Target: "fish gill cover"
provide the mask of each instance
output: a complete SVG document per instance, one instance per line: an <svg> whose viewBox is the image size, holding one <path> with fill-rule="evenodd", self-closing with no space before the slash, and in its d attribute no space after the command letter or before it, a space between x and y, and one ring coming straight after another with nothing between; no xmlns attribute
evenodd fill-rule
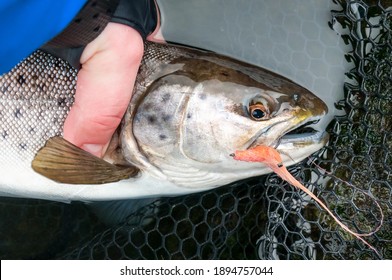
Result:
<svg viewBox="0 0 392 280"><path fill-rule="evenodd" d="M305 194L298 191L275 175L270 175L250 179L204 193L157 200L128 217L125 222L111 227L106 227L94 218L80 203L65 204L25 200L19 200L16 204L11 198L1 199L0 238L1 258L119 259L376 259L381 258L361 242L342 230L325 211ZM359 232L369 232L381 222L381 215L374 201L378 201L385 215L381 230L365 239L377 249L383 259L392 259L392 152L392 0L351 1L347 0L335 0L336 9L332 11L330 26L341 33L342 40L353 48L344 58L354 67L346 74L347 80L343 89L345 98L335 103L342 113L334 118L327 129L331 136L328 145L321 151L288 170L325 202L339 218L351 228ZM45 237L37 243L37 237Z"/></svg>

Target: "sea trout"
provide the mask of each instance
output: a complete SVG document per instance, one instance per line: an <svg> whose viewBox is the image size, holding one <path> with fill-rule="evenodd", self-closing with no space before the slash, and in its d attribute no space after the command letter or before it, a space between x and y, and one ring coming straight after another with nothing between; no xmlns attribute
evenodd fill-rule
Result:
<svg viewBox="0 0 392 280"><path fill-rule="evenodd" d="M120 126L114 136L104 159L96 158L61 139L63 123L73 103L77 72L64 61L41 51L36 52L0 78L0 195L66 201L92 201L179 195L212 189L238 180L271 172L269 168L259 163L239 162L230 156L233 151L244 150L260 145L275 147L282 155L283 161L286 166L299 162L325 145L328 139L327 133L310 129L307 125L318 121L328 111L324 102L306 89L287 79L270 71L217 54L183 47L147 43L130 104Z"/></svg>

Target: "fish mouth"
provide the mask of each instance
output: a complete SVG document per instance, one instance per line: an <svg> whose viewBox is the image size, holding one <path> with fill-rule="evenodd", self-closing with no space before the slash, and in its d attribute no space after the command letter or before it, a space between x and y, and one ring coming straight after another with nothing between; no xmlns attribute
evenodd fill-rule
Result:
<svg viewBox="0 0 392 280"><path fill-rule="evenodd" d="M300 125L300 126L289 131L277 140L275 144L275 148L279 150L283 149L287 149L302 148L315 145L324 146L328 142L329 138L329 134L325 131L319 131L312 127L315 124L319 121L319 119L314 121L309 121L304 124Z"/></svg>

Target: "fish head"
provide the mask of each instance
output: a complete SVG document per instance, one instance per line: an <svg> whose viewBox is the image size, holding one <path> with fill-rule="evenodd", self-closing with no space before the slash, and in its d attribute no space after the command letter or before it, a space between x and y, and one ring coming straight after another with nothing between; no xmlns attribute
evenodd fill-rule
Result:
<svg viewBox="0 0 392 280"><path fill-rule="evenodd" d="M133 122L133 132L140 149L149 161L162 170L168 169L172 174L174 169L183 169L175 172L186 172L192 169L200 173L232 174L226 177L230 181L271 172L267 167L263 168L258 164L235 161L230 155L237 150L244 150L259 145L264 145L276 148L281 153L285 164L290 165L303 159L318 150L325 145L328 138L326 132L319 132L308 128L308 124L316 122L327 112L327 107L323 101L306 89L285 78L264 69L215 56L210 56L199 59L183 59L175 62L170 67L176 70L164 75L151 84L136 111Z"/></svg>
<svg viewBox="0 0 392 280"><path fill-rule="evenodd" d="M226 161L231 152L238 150L244 150L259 145L263 145L277 148L280 153L287 156L286 162L292 161L296 162L313 153L326 144L327 136L326 132L318 132L307 126L317 122L327 112L327 108L323 101L305 89L301 88L284 92L276 90L244 85L231 82L222 82L215 80L211 80L199 84L194 90L194 96L188 102L186 117L183 122L183 133L180 141L181 149L185 156L200 162L213 163Z"/></svg>

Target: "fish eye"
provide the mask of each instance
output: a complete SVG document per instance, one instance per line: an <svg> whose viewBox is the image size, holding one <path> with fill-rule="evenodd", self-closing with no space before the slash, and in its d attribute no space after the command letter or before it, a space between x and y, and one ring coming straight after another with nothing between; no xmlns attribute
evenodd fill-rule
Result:
<svg viewBox="0 0 392 280"><path fill-rule="evenodd" d="M269 110L261 103L257 103L255 104L251 104L249 107L249 113L252 119L256 121L268 120L269 118Z"/></svg>

